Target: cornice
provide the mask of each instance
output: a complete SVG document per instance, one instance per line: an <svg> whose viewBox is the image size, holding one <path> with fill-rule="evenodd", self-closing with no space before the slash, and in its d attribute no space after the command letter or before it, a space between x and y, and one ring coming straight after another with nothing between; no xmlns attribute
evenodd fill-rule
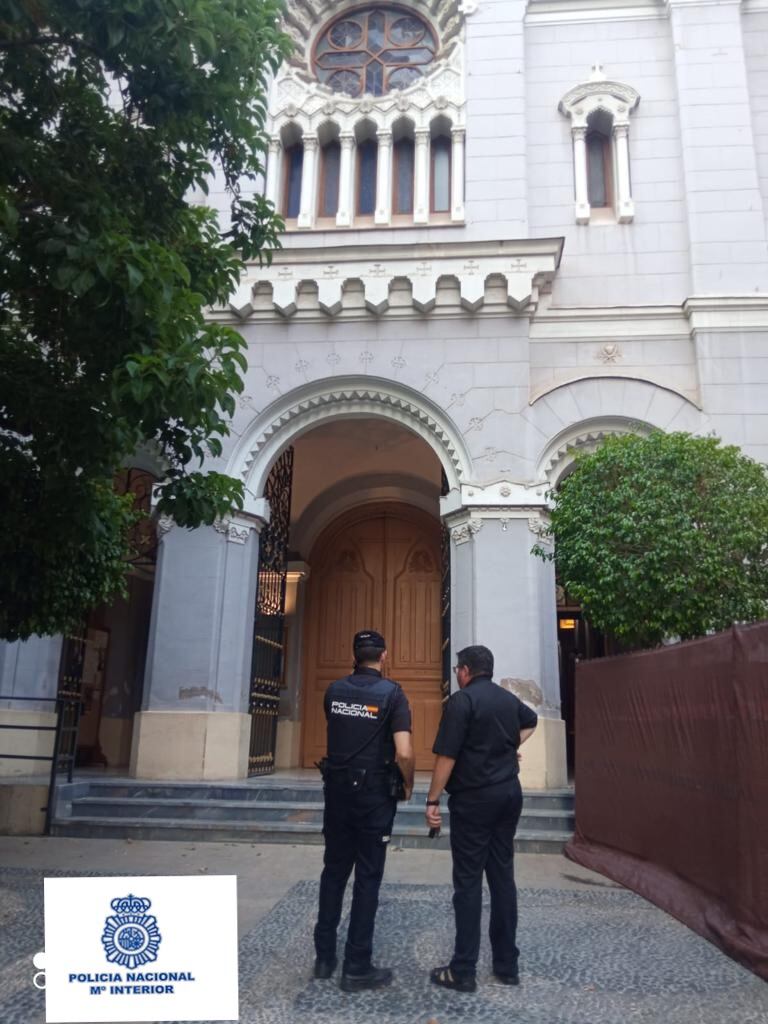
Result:
<svg viewBox="0 0 768 1024"><path fill-rule="evenodd" d="M485 304L489 278L496 282L495 295L498 302L498 282L503 281L506 288L505 305L519 311L537 302L540 289L550 287L561 258L564 238L480 242L401 244L379 246L372 252L370 247L357 245L319 248L294 248L278 251L267 268L251 263L230 303L230 310L243 321L258 313L271 318L290 319L300 310L328 319L348 311L355 315L381 315L389 313L391 292L398 285L397 313L430 313L436 306L440 279L449 278L458 283L458 309L477 313ZM317 298L307 296L307 284Z"/></svg>
<svg viewBox="0 0 768 1024"><path fill-rule="evenodd" d="M620 20L643 20L664 18L666 14L665 0L529 0L525 16L525 25L575 23Z"/></svg>
<svg viewBox="0 0 768 1024"><path fill-rule="evenodd" d="M768 330L768 293L759 295L727 296L691 296L683 304L683 311L690 325L690 331L693 336L702 331L722 333L764 331Z"/></svg>

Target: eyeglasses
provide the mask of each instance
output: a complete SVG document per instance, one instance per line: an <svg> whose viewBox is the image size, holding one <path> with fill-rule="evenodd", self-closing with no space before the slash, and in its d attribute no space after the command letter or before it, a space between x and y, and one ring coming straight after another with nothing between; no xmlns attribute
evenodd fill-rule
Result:
<svg viewBox="0 0 768 1024"><path fill-rule="evenodd" d="M457 675L459 670L465 666L460 665L456 665L455 667L454 665L452 670L455 675Z"/></svg>

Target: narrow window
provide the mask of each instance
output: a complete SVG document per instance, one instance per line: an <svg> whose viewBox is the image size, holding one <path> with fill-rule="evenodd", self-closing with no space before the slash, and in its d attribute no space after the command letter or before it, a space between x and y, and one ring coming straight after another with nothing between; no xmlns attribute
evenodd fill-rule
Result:
<svg viewBox="0 0 768 1024"><path fill-rule="evenodd" d="M586 139L588 191L588 199L590 206L596 208L611 206L611 148L610 139L599 132L589 132Z"/></svg>
<svg viewBox="0 0 768 1024"><path fill-rule="evenodd" d="M286 149L284 154L286 167L285 174L283 211L286 218L297 218L300 211L301 192L303 161L303 145L299 143Z"/></svg>
<svg viewBox="0 0 768 1024"><path fill-rule="evenodd" d="M398 214L411 214L413 210L414 186L414 169L415 155L414 140L405 137L394 144L393 204L393 213Z"/></svg>
<svg viewBox="0 0 768 1024"><path fill-rule="evenodd" d="M431 207L433 212L450 212L451 163L451 140L444 136L439 136L431 140Z"/></svg>
<svg viewBox="0 0 768 1024"><path fill-rule="evenodd" d="M362 216L373 215L375 208L376 194L378 145L375 140L368 139L357 146L358 162L358 181L357 214Z"/></svg>
<svg viewBox="0 0 768 1024"><path fill-rule="evenodd" d="M323 146L321 160L321 171L320 198L318 214L321 217L335 217L338 210L340 167L340 159L341 153L340 144L336 139Z"/></svg>

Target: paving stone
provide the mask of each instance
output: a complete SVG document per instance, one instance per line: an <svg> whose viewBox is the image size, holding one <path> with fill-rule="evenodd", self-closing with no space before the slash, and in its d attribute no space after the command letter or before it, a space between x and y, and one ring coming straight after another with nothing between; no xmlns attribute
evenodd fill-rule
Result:
<svg viewBox="0 0 768 1024"><path fill-rule="evenodd" d="M449 960L452 936L451 889L446 885L385 884L382 888L375 943L377 962L396 968L393 987L373 993L347 994L340 992L336 978L322 983L311 979L312 950L311 939L317 896L317 881L299 881L240 942L241 1024L362 1024L424 1024L432 1018L440 1024L696 1024L765 1024L768 1019L768 986L667 915L629 892L612 890L520 889L521 986L515 990L492 981L484 920L478 992L474 995L441 991L428 983L428 969ZM19 868L0 871L0 1020L5 1024L44 1024L43 994L32 987L32 955L43 947L42 876L72 874Z"/></svg>

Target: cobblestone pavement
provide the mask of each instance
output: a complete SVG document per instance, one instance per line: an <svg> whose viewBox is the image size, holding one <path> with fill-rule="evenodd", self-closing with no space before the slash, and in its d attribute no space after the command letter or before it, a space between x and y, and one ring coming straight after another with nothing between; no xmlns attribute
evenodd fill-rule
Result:
<svg viewBox="0 0 768 1024"><path fill-rule="evenodd" d="M241 1024L414 1024L511 1024L768 1024L768 986L662 912L630 893L613 888L521 888L520 897L521 986L515 990L492 982L486 939L479 971L479 987L477 995L443 992L428 983L428 969L449 959L452 925L450 886L393 882L383 885L376 934L377 962L395 967L397 977L391 989L355 995L341 993L335 979L325 982L310 980L312 930L318 883L304 879L295 883L257 924L240 937ZM31 956L42 947L42 876L84 873L10 867L0 872L0 1021L4 1024L44 1024L43 994L31 987Z"/></svg>

